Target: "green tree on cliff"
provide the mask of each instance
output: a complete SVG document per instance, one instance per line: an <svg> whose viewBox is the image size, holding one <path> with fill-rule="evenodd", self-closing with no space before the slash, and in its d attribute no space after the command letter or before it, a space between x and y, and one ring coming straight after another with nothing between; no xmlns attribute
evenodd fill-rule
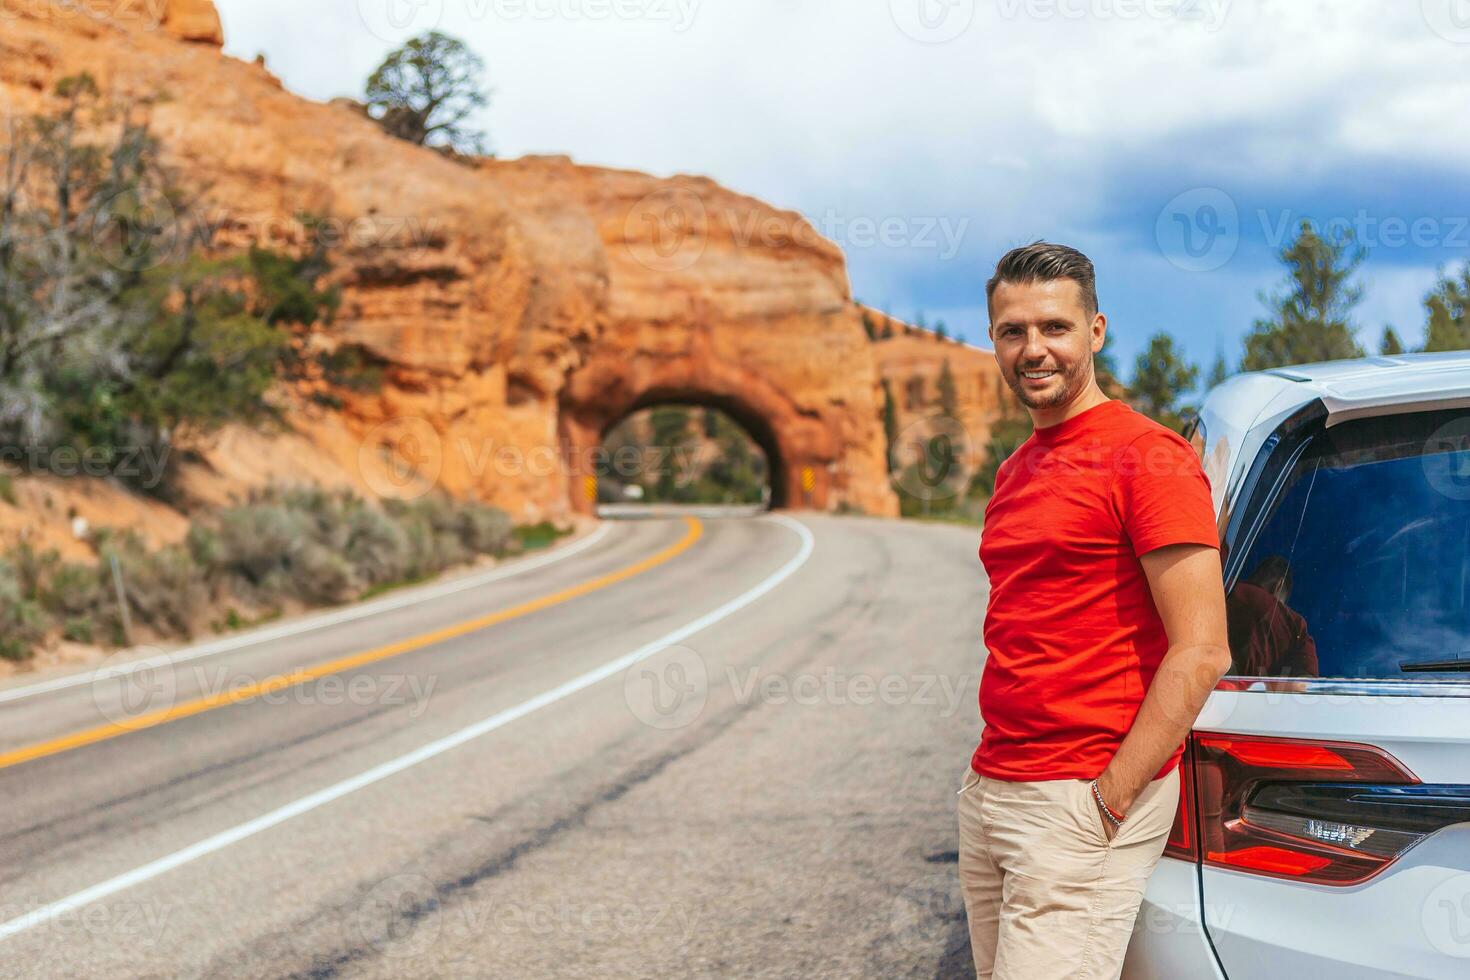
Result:
<svg viewBox="0 0 1470 980"><path fill-rule="evenodd" d="M1363 289L1352 280L1367 253L1349 234L1334 242L1321 237L1304 221L1297 237L1279 254L1288 271L1285 291L1261 297L1270 309L1270 316L1257 320L1247 340L1242 370L1253 371L1288 365L1361 356L1365 353L1356 340L1350 313L1362 298Z"/></svg>
<svg viewBox="0 0 1470 980"><path fill-rule="evenodd" d="M957 396L954 378L950 366L949 358L945 357L942 362L938 382L941 416L948 418L957 418Z"/></svg>
<svg viewBox="0 0 1470 980"><path fill-rule="evenodd" d="M485 152L485 133L466 124L473 114L488 105L483 60L459 40L434 30L411 40L391 53L369 78L366 85L366 103L369 114L390 134L415 144L449 149L475 155Z"/></svg>
<svg viewBox="0 0 1470 980"><path fill-rule="evenodd" d="M52 113L12 121L0 138L0 446L51 446L80 454L142 490L165 492L169 450L181 432L204 432L228 422L270 422L282 417L267 393L277 380L325 379L331 373L306 333L336 309L336 294L315 288L327 268L324 254L297 259L257 248L246 255L218 256L205 250L211 242L207 222L164 162L163 146L131 107L107 103L90 75L64 78L57 86L58 107ZM155 464L144 473L127 464L138 451L149 452ZM48 452L33 463L63 472L61 455L52 461Z"/></svg>
<svg viewBox="0 0 1470 980"><path fill-rule="evenodd" d="M887 470L891 474L893 470L893 447L898 435L897 426L896 409L888 379L882 379L883 403L883 424L885 439L885 457L887 461Z"/></svg>

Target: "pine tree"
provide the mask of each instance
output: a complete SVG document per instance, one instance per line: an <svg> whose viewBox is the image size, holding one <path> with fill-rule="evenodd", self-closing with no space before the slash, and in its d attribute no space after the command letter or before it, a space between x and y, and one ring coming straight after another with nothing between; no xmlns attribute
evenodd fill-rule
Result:
<svg viewBox="0 0 1470 980"><path fill-rule="evenodd" d="M1470 262L1462 268L1458 279L1448 276L1442 270L1434 287L1423 301L1428 311L1425 351L1442 351L1470 349Z"/></svg>
<svg viewBox="0 0 1470 980"><path fill-rule="evenodd" d="M1352 281L1366 254L1349 233L1336 242L1323 239L1304 220L1297 238L1284 248L1280 256L1288 271L1285 292L1261 297L1272 313L1268 318L1257 320L1247 340L1241 367L1249 372L1287 365L1363 356L1364 351L1355 338L1350 313L1362 297L1362 287Z"/></svg>
<svg viewBox="0 0 1470 980"><path fill-rule="evenodd" d="M1095 378L1100 388L1106 391L1120 387L1118 379L1118 372L1115 359L1110 348L1113 342L1112 334L1106 334L1102 349L1093 355L1093 362Z"/></svg>
<svg viewBox="0 0 1470 980"><path fill-rule="evenodd" d="M651 413L652 444L663 458L655 485L655 499L659 501L670 501L674 499L678 484L679 474L674 463L676 451L688 446L690 416L688 407L680 405L662 405L654 408Z"/></svg>
<svg viewBox="0 0 1470 980"><path fill-rule="evenodd" d="M948 357L945 357L942 363L938 383L941 413L944 418L957 418L957 396L954 379Z"/></svg>
<svg viewBox="0 0 1470 980"><path fill-rule="evenodd" d="M411 40L391 53L366 81L366 103L370 115L391 135L419 145L446 147L466 154L484 153L485 133L467 125L467 120L488 104L482 59L459 40L434 30Z"/></svg>
<svg viewBox="0 0 1470 980"><path fill-rule="evenodd" d="M1388 356L1404 353L1405 349L1392 325L1385 325L1379 345L1379 353Z"/></svg>
<svg viewBox="0 0 1470 980"><path fill-rule="evenodd" d="M1019 409L1009 397L1002 401L1002 415L992 423L984 457L972 479L967 491L967 497L990 497L994 492L995 482L999 467L1004 460L1014 453L1032 432L1032 424L1028 413Z"/></svg>
<svg viewBox="0 0 1470 980"><path fill-rule="evenodd" d="M882 380L883 401L883 424L888 472L891 473L893 468L893 446L897 438L898 430L895 407L889 382L886 378Z"/></svg>
<svg viewBox="0 0 1470 980"><path fill-rule="evenodd" d="M1176 348L1171 334L1161 332L1152 337L1146 350L1137 357L1129 395L1144 414L1175 430L1180 428L1179 400L1182 393L1194 388L1199 378L1199 368L1188 362Z"/></svg>
<svg viewBox="0 0 1470 980"><path fill-rule="evenodd" d="M948 339L948 330L943 320L936 321L935 333L936 337L942 341Z"/></svg>
<svg viewBox="0 0 1470 980"><path fill-rule="evenodd" d="M1225 381L1231 374L1222 346L1217 345L1217 351L1206 384L1206 389L1212 389Z"/></svg>

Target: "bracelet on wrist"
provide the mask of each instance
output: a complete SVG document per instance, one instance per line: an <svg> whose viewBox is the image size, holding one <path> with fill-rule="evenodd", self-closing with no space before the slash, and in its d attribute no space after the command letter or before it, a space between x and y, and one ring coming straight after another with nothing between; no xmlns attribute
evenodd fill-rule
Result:
<svg viewBox="0 0 1470 980"><path fill-rule="evenodd" d="M1119 827L1126 818L1126 814L1120 814L1116 812L1106 803L1101 794L1097 779L1094 779L1091 783L1092 794L1108 819L1113 823L1115 827Z"/></svg>

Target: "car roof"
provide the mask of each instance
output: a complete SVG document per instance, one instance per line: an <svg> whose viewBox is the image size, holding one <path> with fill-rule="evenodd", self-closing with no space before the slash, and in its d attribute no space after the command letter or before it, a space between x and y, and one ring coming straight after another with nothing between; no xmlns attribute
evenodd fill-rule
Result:
<svg viewBox="0 0 1470 980"><path fill-rule="evenodd" d="M1458 379L1445 376L1470 374L1470 351L1449 351L1430 353L1410 353L1328 361L1270 369L1267 373L1291 380L1321 386L1324 391L1346 394L1365 386L1379 388L1397 382L1422 390L1426 381L1454 382Z"/></svg>
<svg viewBox="0 0 1470 980"><path fill-rule="evenodd" d="M1230 417L1242 430L1258 417L1266 418L1263 407L1269 404L1271 417L1320 399L1329 413L1329 424L1367 415L1407 411L1432 404L1448 408L1456 404L1470 404L1470 351L1386 355L1295 365L1235 375L1216 388L1209 399L1216 411Z"/></svg>

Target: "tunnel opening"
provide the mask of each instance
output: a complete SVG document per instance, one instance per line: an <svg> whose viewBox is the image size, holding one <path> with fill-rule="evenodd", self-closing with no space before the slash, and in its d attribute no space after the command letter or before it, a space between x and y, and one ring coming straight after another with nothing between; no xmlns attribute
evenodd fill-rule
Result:
<svg viewBox="0 0 1470 980"><path fill-rule="evenodd" d="M598 507L653 505L754 506L762 509L785 508L785 474L776 435L762 417L729 399L650 392L632 404L628 410L601 429L596 494Z"/></svg>

